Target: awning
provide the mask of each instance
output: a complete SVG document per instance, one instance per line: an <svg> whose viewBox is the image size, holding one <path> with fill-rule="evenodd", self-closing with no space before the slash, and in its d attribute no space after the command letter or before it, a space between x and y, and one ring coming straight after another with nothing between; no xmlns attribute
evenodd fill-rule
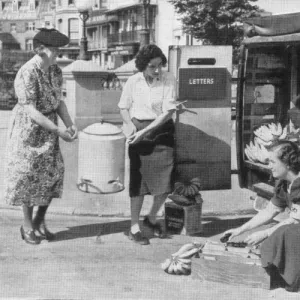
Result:
<svg viewBox="0 0 300 300"><path fill-rule="evenodd" d="M273 44L280 43L300 43L300 33L297 33L293 34L289 34L277 36L257 36L250 38L246 38L243 42L243 44L248 45L252 44L267 43L275 43Z"/></svg>
<svg viewBox="0 0 300 300"><path fill-rule="evenodd" d="M294 13L268 16L251 18L244 21L244 32L247 37L260 36L272 36L285 35L297 33L300 33L300 12Z"/></svg>

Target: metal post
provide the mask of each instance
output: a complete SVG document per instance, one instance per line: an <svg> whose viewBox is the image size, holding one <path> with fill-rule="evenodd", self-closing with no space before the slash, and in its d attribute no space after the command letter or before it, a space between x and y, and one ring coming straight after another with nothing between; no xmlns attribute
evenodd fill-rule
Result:
<svg viewBox="0 0 300 300"><path fill-rule="evenodd" d="M143 0L143 11L142 15L143 27L141 31L140 32L140 48L142 48L144 46L149 44L150 42L150 34L148 16L148 9L150 4L150 0Z"/></svg>
<svg viewBox="0 0 300 300"><path fill-rule="evenodd" d="M89 16L89 15L88 11L83 11L85 12L80 12L80 18L83 22L83 34L80 43L80 50L79 59L82 60L87 60L89 59L87 51L88 47L88 43L86 35L86 21L88 20Z"/></svg>

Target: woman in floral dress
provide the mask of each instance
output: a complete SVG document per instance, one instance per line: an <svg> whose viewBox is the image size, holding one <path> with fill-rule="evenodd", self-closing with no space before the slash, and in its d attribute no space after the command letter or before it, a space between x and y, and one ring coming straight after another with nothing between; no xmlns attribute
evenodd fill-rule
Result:
<svg viewBox="0 0 300 300"><path fill-rule="evenodd" d="M66 105L61 99L62 73L56 62L58 48L69 43L69 38L54 29L42 29L34 36L33 43L36 55L19 69L14 84L18 102L13 110L8 138L7 153L7 166L5 182L5 197L7 202L12 205L22 206L24 215L24 222L20 229L22 239L29 244L39 244L42 238L49 240L55 237L45 226L45 216L47 209L53 198L60 198L62 194L64 171L64 165L59 146L59 136L68 143L77 138L77 129L70 117ZM65 124L66 129L58 128L58 115ZM33 220L33 206L38 206L35 218Z"/></svg>

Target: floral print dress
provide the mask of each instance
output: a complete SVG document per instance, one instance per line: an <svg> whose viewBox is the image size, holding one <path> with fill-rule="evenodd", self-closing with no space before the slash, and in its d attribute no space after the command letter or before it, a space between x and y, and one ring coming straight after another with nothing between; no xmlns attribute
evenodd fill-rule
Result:
<svg viewBox="0 0 300 300"><path fill-rule="evenodd" d="M58 135L45 129L34 121L24 109L24 105L31 104L35 106L37 110L57 125L58 117L56 111L59 105L61 96L62 76L61 69L56 65L51 66L47 72L44 72L42 68L42 58L36 55L20 68L16 76L14 84L16 94L18 99L18 104L13 109L10 127L8 132L7 153L7 161L5 177L5 198L7 202L12 205L40 206L49 205L53 198L60 198L62 194L64 171L64 165L59 146L59 139Z"/></svg>

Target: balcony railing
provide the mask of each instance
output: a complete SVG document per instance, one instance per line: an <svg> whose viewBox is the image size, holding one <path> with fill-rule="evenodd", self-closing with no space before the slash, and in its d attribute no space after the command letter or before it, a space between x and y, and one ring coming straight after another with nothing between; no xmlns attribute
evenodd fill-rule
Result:
<svg viewBox="0 0 300 300"><path fill-rule="evenodd" d="M108 42L107 40L108 46L116 44L135 43L141 42L140 41L140 34L141 30L137 30L133 31L125 31L118 33L108 35ZM154 30L150 30L150 41L153 41L154 34Z"/></svg>
<svg viewBox="0 0 300 300"><path fill-rule="evenodd" d="M102 38L101 40L97 41L90 41L89 39L88 44L88 49L89 51L94 50L104 49L107 48L107 38Z"/></svg>

